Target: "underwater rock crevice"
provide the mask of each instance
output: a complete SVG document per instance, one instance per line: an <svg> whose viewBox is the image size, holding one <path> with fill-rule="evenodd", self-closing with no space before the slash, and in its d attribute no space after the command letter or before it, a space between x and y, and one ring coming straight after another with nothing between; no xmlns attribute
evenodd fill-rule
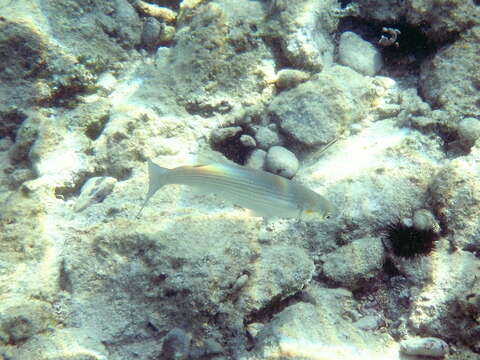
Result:
<svg viewBox="0 0 480 360"><path fill-rule="evenodd" d="M302 291L298 291L298 292L287 297L282 299L279 297L270 301L270 303L265 306L261 309L246 315L244 319L244 325L246 326L252 323L267 323L277 314L281 312L288 307L292 305L302 301Z"/></svg>
<svg viewBox="0 0 480 360"><path fill-rule="evenodd" d="M420 28L410 24L404 18L400 18L393 21L381 21L366 19L354 16L347 16L340 20L337 30L337 36L342 33L347 31L351 31L359 35L365 40L374 45L380 52L382 56L384 64L384 72L395 76L409 74L413 71L418 72L423 61L429 57L433 56L438 48L454 41L458 36L452 35L452 38L440 43L435 42L427 37ZM391 28L400 31L397 41L389 46L382 46L378 43L382 35L386 35L382 32L382 28Z"/></svg>

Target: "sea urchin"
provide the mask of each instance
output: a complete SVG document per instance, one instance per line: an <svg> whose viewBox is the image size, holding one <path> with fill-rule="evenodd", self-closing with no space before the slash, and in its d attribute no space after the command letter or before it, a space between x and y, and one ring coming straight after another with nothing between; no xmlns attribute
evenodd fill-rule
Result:
<svg viewBox="0 0 480 360"><path fill-rule="evenodd" d="M420 255L427 255L431 253L439 236L438 233L434 229L422 230L417 229L412 226L407 225L401 221L398 221L387 225L387 238L393 251L396 256L404 257L408 258Z"/></svg>

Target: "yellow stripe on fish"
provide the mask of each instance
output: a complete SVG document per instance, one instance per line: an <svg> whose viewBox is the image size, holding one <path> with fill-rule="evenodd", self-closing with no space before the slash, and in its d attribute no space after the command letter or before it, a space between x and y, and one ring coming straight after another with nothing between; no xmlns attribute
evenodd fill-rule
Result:
<svg viewBox="0 0 480 360"><path fill-rule="evenodd" d="M169 184L181 184L195 187L201 190L216 194L222 198L242 207L252 210L257 216L270 217L291 218L300 217L304 214L316 214L323 218L329 218L334 212L334 207L327 199L297 182L266 172L239 166L221 163L193 166L183 166L172 169L162 168L148 159L149 186L146 198L137 216L139 216L151 197L163 186Z"/></svg>

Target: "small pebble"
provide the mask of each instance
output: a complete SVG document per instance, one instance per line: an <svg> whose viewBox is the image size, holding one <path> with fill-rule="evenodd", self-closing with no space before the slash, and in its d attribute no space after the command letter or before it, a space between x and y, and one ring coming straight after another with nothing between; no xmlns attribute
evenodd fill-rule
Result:
<svg viewBox="0 0 480 360"><path fill-rule="evenodd" d="M296 173L299 167L299 162L294 153L281 146L274 146L269 149L266 157L266 161L265 165L267 170L275 174L288 178L292 178Z"/></svg>
<svg viewBox="0 0 480 360"><path fill-rule="evenodd" d="M416 211L415 212L413 218L413 227L417 229L417 230L426 231L431 229L435 227L436 223L435 219L432 213L429 211L425 209L420 209Z"/></svg>
<svg viewBox="0 0 480 360"><path fill-rule="evenodd" d="M400 344L400 352L407 355L416 355L436 357L442 357L446 355L449 349L447 343L440 339L431 337L426 338L414 338L403 340Z"/></svg>
<svg viewBox="0 0 480 360"><path fill-rule="evenodd" d="M174 26L166 25L164 25L160 34L160 38L159 39L161 43L168 43L172 42L175 36L176 32L176 30Z"/></svg>
<svg viewBox="0 0 480 360"><path fill-rule="evenodd" d="M464 118L459 124L457 128L458 134L461 139L466 145L470 147L474 145L476 141L480 138L480 120L473 118Z"/></svg>
<svg viewBox="0 0 480 360"><path fill-rule="evenodd" d="M264 168L265 164L265 161L267 153L266 151L259 149L254 149L250 154L245 164L245 166L250 167L248 168L256 169L260 170Z"/></svg>
<svg viewBox="0 0 480 360"><path fill-rule="evenodd" d="M300 70L292 69L282 69L277 73L277 77L276 84L277 88L282 90L292 88L308 80L310 76L308 73Z"/></svg>
<svg viewBox="0 0 480 360"><path fill-rule="evenodd" d="M233 126L231 127L219 128L212 131L211 134L211 141L215 144L219 143L236 135L243 130L240 126Z"/></svg>
<svg viewBox="0 0 480 360"><path fill-rule="evenodd" d="M162 347L161 355L161 359L168 360L184 360L188 357L190 350L192 336L180 328L175 328L168 332L164 339Z"/></svg>
<svg viewBox="0 0 480 360"><path fill-rule="evenodd" d="M257 142L257 146L261 149L266 150L273 146L281 144L281 140L279 134L275 131L273 130L269 127L263 127L263 126L255 129L255 138Z"/></svg>
<svg viewBox="0 0 480 360"><path fill-rule="evenodd" d="M254 138L252 136L244 134L245 135L241 135L240 140L241 143L246 147L251 148L255 148L256 146L256 142Z"/></svg>

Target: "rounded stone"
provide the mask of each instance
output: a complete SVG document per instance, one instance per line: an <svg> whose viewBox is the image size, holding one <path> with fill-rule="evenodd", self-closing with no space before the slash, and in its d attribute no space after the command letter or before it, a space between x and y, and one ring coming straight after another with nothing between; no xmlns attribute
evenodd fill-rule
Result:
<svg viewBox="0 0 480 360"><path fill-rule="evenodd" d="M295 154L283 147L279 146L273 146L268 150L266 158L266 166L267 170L275 174L288 178L292 178L296 173L299 167L299 162Z"/></svg>
<svg viewBox="0 0 480 360"><path fill-rule="evenodd" d="M429 337L427 338L414 338L403 340L400 344L400 350L403 354L410 355L415 355L437 357L442 357L446 355L449 348L447 343L442 340L438 338Z"/></svg>
<svg viewBox="0 0 480 360"><path fill-rule="evenodd" d="M365 75L373 76L382 68L382 59L378 50L370 43L364 40L358 35L352 32L343 32L340 38L339 49L339 58L341 63Z"/></svg>
<svg viewBox="0 0 480 360"><path fill-rule="evenodd" d="M144 45L147 49L152 50L158 46L160 35L162 31L162 24L156 19L152 17L148 17L144 24L142 34L142 41Z"/></svg>
<svg viewBox="0 0 480 360"><path fill-rule="evenodd" d="M277 145L279 145L281 142L279 135L277 132L268 127L259 127L258 129L257 127L255 134L255 138L257 142L257 146L261 149L262 149L266 150L272 146Z"/></svg>
<svg viewBox="0 0 480 360"><path fill-rule="evenodd" d="M226 141L225 140L235 136L243 130L240 126L230 126L232 127L218 128L213 130L211 134L211 141L215 144L222 143L220 142Z"/></svg>
<svg viewBox="0 0 480 360"><path fill-rule="evenodd" d="M262 170L264 168L267 152L263 150L259 149L254 149L249 156L245 165L250 168Z"/></svg>
<svg viewBox="0 0 480 360"><path fill-rule="evenodd" d="M417 229L417 230L424 231L430 230L435 226L436 222L434 217L432 213L429 211L425 209L420 209L416 211L415 212L413 218L413 227Z"/></svg>
<svg viewBox="0 0 480 360"><path fill-rule="evenodd" d="M252 148L256 147L256 143L255 139L252 136L244 134L240 136L240 141L245 147Z"/></svg>
<svg viewBox="0 0 480 360"><path fill-rule="evenodd" d="M480 138L480 120L470 117L471 118L466 118L461 121L458 126L457 131L458 129L458 134L462 141L466 143L466 145L471 146Z"/></svg>
<svg viewBox="0 0 480 360"><path fill-rule="evenodd" d="M308 73L300 70L292 69L281 69L277 74L276 87L282 90L292 88L308 80L310 76Z"/></svg>
<svg viewBox="0 0 480 360"><path fill-rule="evenodd" d="M169 25L164 25L160 34L160 39L159 39L161 43L168 43L172 42L175 36L176 32L176 31L175 27Z"/></svg>

